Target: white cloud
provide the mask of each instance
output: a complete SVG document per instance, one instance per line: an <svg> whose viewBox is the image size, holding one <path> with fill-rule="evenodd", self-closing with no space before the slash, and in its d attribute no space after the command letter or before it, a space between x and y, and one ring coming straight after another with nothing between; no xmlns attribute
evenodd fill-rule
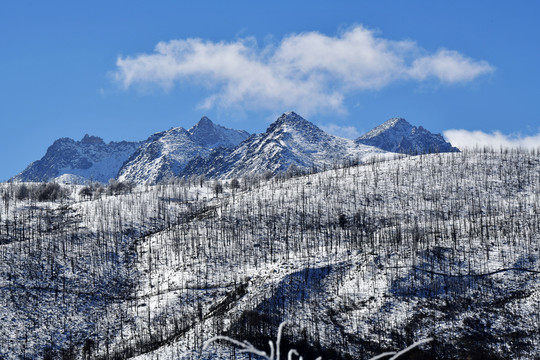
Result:
<svg viewBox="0 0 540 360"><path fill-rule="evenodd" d="M475 61L455 51L444 50L440 50L433 55L425 56L414 60L409 72L412 78L419 80L424 80L430 77L438 78L442 83L451 83L468 82L481 75L493 72L494 68L485 61Z"/></svg>
<svg viewBox="0 0 540 360"><path fill-rule="evenodd" d="M505 135L498 131L491 133L486 133L482 131L471 131L459 129L454 129L450 130L444 131L443 135L452 145L461 149L478 147L481 148L485 147L500 148L517 148L536 149L540 148L540 133L531 136L509 135Z"/></svg>
<svg viewBox="0 0 540 360"><path fill-rule="evenodd" d="M432 55L422 56L417 55L426 52L411 41L393 41L378 36L372 31L361 26L356 26L338 36L332 37L316 32L309 32L290 35L275 44L260 48L254 38L246 38L231 42L215 42L192 38L158 43L153 53L118 58L114 77L124 87L156 85L166 90L170 89L178 83L189 81L207 87L211 93L202 103L202 107L236 107L260 109L292 108L307 115L323 110L333 110L344 111L344 99L351 91L380 89L396 80L408 80L423 81L432 77L444 83L459 83L473 80L479 76L493 71L493 67L484 61L476 61L454 51L441 50Z"/></svg>
<svg viewBox="0 0 540 360"><path fill-rule="evenodd" d="M319 125L320 128L326 132L337 136L350 139L354 139L359 138L360 134L357 129L353 126L340 126L336 124L332 123L325 125Z"/></svg>

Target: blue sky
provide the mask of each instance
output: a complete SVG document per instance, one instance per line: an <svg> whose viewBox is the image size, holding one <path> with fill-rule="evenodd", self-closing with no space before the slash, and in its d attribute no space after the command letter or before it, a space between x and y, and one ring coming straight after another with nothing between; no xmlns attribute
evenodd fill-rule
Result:
<svg viewBox="0 0 540 360"><path fill-rule="evenodd" d="M537 1L313 1L197 1L101 1L85 2L63 1L21 1L0 3L0 135L0 180L5 180L23 170L27 164L42 157L50 144L59 137L81 138L87 133L103 137L106 141L143 140L153 133L179 126L189 128L205 115L221 125L260 133L282 112L293 110L325 129L350 136L362 133L392 117L401 116L434 132L444 133L456 141L492 141L538 145L540 121L540 28L536 19L540 6Z"/></svg>

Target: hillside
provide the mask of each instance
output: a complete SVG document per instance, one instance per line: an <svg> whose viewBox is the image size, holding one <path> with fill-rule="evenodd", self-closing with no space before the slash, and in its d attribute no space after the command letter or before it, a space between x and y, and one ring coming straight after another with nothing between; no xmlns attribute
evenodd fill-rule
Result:
<svg viewBox="0 0 540 360"><path fill-rule="evenodd" d="M36 197L47 190L41 185L27 184L29 196L21 196L20 184L1 185L0 234L0 358L31 357L173 359L250 358L219 342L201 353L203 341L223 333L268 351L268 339L274 339L280 322L289 321L284 333L283 349L294 347L306 358L366 359L386 351L401 349L422 338L435 338L415 352L429 359L496 358L534 359L540 357L540 217L540 154L514 151L445 153L376 161L301 177L241 178L237 186L198 179L131 189L93 188L83 193L80 186L63 187L64 197L39 202Z"/></svg>

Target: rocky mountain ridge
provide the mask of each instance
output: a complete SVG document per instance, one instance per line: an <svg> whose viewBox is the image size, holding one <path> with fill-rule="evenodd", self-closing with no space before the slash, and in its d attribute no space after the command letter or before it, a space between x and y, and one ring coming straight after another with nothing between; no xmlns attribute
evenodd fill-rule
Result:
<svg viewBox="0 0 540 360"><path fill-rule="evenodd" d="M421 126L417 127L412 125L402 118L392 118L356 139L357 143L374 146L383 149L387 151L415 155L414 154L448 152L457 152L460 150L454 147L439 134L433 134Z"/></svg>
<svg viewBox="0 0 540 360"><path fill-rule="evenodd" d="M198 123L189 130L179 127L155 134L149 137L126 162L118 172L118 179L122 181L131 181L137 183L156 183L164 179L180 175L189 161L197 157L206 158L214 148L233 148L249 136L246 131L229 129L215 124L207 117L203 117Z"/></svg>
<svg viewBox="0 0 540 360"><path fill-rule="evenodd" d="M101 138L87 135L80 141L64 138L58 139L48 150L43 158L31 164L22 172L12 179L16 181L47 181L56 180L61 182L84 183L90 181L106 182L111 178L140 184L145 183L153 184L168 178L201 175L212 178L228 178L254 174L268 173L273 175L291 170L312 170L319 171L345 161L361 162L373 156L387 156L391 153L415 154L433 152L452 152L459 151L438 134L433 134L422 127L415 127L402 118L390 119L354 141L329 134L294 112L286 112L271 124L264 133L251 135L245 131L231 129L215 124L205 115L189 130L179 127L153 134L143 142L112 142L106 145Z"/></svg>
<svg viewBox="0 0 540 360"><path fill-rule="evenodd" d="M197 158L188 167L189 172L195 172L217 178L228 178L254 174L269 173L273 175L295 168L299 170L322 170L347 160L361 161L371 156L384 155L386 151L373 147L360 144L355 144L353 140L341 138L327 133L294 112L289 112L282 115L267 128L266 132L251 136L232 151L215 151L207 159Z"/></svg>
<svg viewBox="0 0 540 360"><path fill-rule="evenodd" d="M18 181L46 182L61 177L77 182L83 181L91 181L106 182L110 179L115 177L122 165L136 149L140 146L140 142L129 142L125 141L105 143L102 138L86 134L79 142L69 138L61 138L55 141L47 150L46 154L39 160L32 163L23 171L12 179Z"/></svg>

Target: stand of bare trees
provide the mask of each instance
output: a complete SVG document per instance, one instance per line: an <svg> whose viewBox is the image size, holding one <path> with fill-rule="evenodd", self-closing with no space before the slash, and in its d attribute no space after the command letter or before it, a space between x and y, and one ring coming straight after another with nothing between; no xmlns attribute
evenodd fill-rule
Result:
<svg viewBox="0 0 540 360"><path fill-rule="evenodd" d="M10 358L9 352L31 357L125 358L164 349L175 356L205 357L201 347L209 337L223 335L246 340L262 349L284 319L294 324L283 333L283 346L294 347L308 358L315 354L328 358L357 358L359 353L369 356L401 348L429 336L435 340L422 349L436 358L487 356L506 358L538 353L540 318L539 292L540 286L540 152L480 150L462 153L420 155L408 158L342 166L309 175L263 176L217 182L202 178L174 179L156 186L122 186L113 182L105 186L65 187L46 184L4 184L0 191L0 265L0 356ZM40 200L37 189L60 196Z"/></svg>

